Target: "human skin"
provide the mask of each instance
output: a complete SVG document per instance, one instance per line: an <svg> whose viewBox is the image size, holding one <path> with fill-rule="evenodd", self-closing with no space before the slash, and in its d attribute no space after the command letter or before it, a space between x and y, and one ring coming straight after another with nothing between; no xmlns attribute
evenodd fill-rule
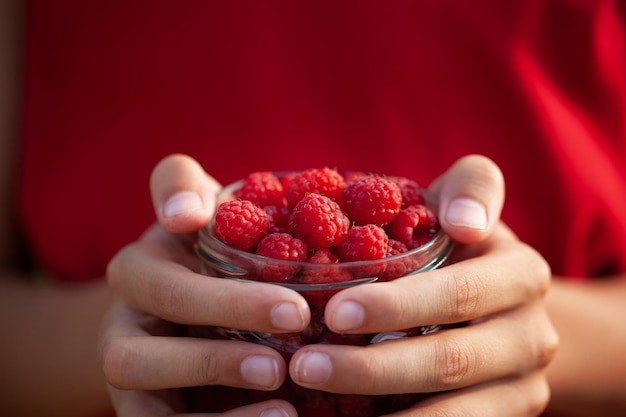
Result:
<svg viewBox="0 0 626 417"><path fill-rule="evenodd" d="M310 317L306 302L294 292L263 283L247 284L203 276L199 279L189 237L211 218L215 193L220 187L191 157L173 154L156 166L152 178L152 194L159 223L137 242L125 247L110 264L108 276L116 301L104 329L102 354L103 365L120 417L155 407L155 403L173 413L185 411L159 395L161 389L188 385L217 384L264 389L277 389L288 371L292 379L301 385L334 392L371 393L453 391L433 397L414 408L396 414L407 416L438 412L448 414L473 412L480 416L537 415L545 408L549 397L545 369L556 351L558 340L545 310L544 297L550 282L550 271L544 260L532 249L521 242L498 220L504 197L504 183L499 169L488 159L473 154L458 161L431 187L441 203L440 217L444 228L458 243L452 265L422 275L344 290L331 299L326 310L326 322L332 330L357 333L382 331L439 323L471 321L468 327L433 334L426 338L406 339L367 347L310 345L299 350L287 365L278 354L265 346L244 343L167 337L173 326L162 327L158 317L173 323L218 325L273 332L303 330ZM273 360L272 374L255 375L256 386L245 380L242 362L251 355ZM281 406L286 415L294 415L291 407L282 402L273 402L272 407ZM260 408L249 408L232 415L259 415ZM297 313L284 316L287 306L294 307ZM455 213L453 200L461 203Z"/></svg>
<svg viewBox="0 0 626 417"><path fill-rule="evenodd" d="M107 416L113 410L100 365L96 360L97 330L109 303L109 292L105 279L81 288L53 285L43 286L22 266L14 198L17 161L18 125L19 45L16 34L19 30L19 1L0 0L0 97L0 199L5 204L0 204L0 331L4 338L0 346L0 368L3 372L0 388L0 414L12 416ZM546 370L552 398L547 410L551 416L586 417L620 417L626 415L626 365L622 357L626 348L626 330L622 322L626 314L626 276L613 276L598 282L589 281L573 283L559 277L554 278L546 299L549 315L562 340L557 354ZM480 384L448 396L441 396L415 412L418 416L432 415L436 411L451 413L464 403L487 404L494 395L504 401L508 392L516 396L535 392L529 404L542 404L545 393L543 368L539 366L536 372L526 377L512 378L503 384ZM130 391L110 387L113 403L123 417L130 410L136 416L159 415L178 408L171 395L176 392ZM144 323L159 324L159 319L139 313L120 300L109 310L108 321L127 317L128 334L150 330ZM160 217L163 226L174 231L183 225L190 230L206 217L201 208L196 214L182 212L171 218ZM190 379L204 368L191 366L161 377L161 386L175 386L177 381ZM104 342L116 344L124 337L119 326L107 321ZM154 198L158 207L178 189L176 184L164 185ZM134 387L145 387L150 367L149 363L135 375ZM228 415L257 416L267 404L232 413ZM209 358L212 349L203 340L197 350ZM168 244L177 240L161 229L158 233ZM205 383L217 383L212 373L197 378ZM481 238L488 230L467 230L470 236ZM236 360L223 366L239 370ZM181 179L179 186L183 189L189 185ZM148 337L134 340L147 343ZM552 337L548 329L542 337ZM280 294L293 302L291 295ZM529 415L527 410L516 415ZM533 312L540 317L544 312Z"/></svg>
<svg viewBox="0 0 626 417"><path fill-rule="evenodd" d="M20 26L21 6L18 0L0 0L0 202L0 307L0 332L2 339L0 346L0 367L2 374L0 381L0 415L17 417L26 416L72 417L77 416L104 415L111 407L94 350L98 335L98 326L108 304L109 294L104 280L97 284L79 289L40 285L24 268L22 240L19 235L15 198L18 159L20 63Z"/></svg>

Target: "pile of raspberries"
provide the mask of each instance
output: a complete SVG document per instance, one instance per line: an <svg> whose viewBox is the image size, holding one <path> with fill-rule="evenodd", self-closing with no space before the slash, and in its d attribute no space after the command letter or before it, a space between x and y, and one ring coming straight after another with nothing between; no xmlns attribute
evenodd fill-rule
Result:
<svg viewBox="0 0 626 417"><path fill-rule="evenodd" d="M221 203L216 209L213 228L213 235L225 244L240 250L279 260L324 264L329 264L378 260L409 251L426 243L441 229L438 218L426 205L420 186L414 181L404 177L353 172L342 175L338 170L330 168L312 168L282 176L266 171L253 172L243 179L232 200ZM303 277L303 283L323 283L350 279L332 274L315 274ZM292 271L270 270L263 279L269 281L281 281L293 275Z"/></svg>

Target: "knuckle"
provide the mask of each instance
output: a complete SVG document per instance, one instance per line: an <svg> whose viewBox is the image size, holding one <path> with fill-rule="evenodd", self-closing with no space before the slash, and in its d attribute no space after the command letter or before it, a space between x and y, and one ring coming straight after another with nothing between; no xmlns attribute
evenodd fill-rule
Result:
<svg viewBox="0 0 626 417"><path fill-rule="evenodd" d="M195 384L199 382L203 384L214 385L220 382L220 375L218 363L218 359L214 352L209 352L200 357L197 361L196 365L192 368L191 379L190 383Z"/></svg>
<svg viewBox="0 0 626 417"><path fill-rule="evenodd" d="M523 245L526 250L521 252L525 257L524 263L527 267L530 275L535 277L535 279L526 281L531 285L530 290L535 298L538 295L543 298L547 293L550 287L552 276L551 268L546 260L533 248L527 245Z"/></svg>
<svg viewBox="0 0 626 417"><path fill-rule="evenodd" d="M550 364L556 355L558 351L560 344L560 340L558 334L552 325L550 324L545 336L541 341L538 349L537 356L538 364L540 368L544 368Z"/></svg>
<svg viewBox="0 0 626 417"><path fill-rule="evenodd" d="M547 407L550 400L551 394L549 385L546 378L542 377L535 385L532 394L527 396L527 415L538 416L542 414Z"/></svg>
<svg viewBox="0 0 626 417"><path fill-rule="evenodd" d="M436 384L445 390L460 387L467 380L470 375L473 361L470 350L466 349L464 345L456 341L448 339L446 342L442 342L437 346L436 355Z"/></svg>
<svg viewBox="0 0 626 417"><path fill-rule="evenodd" d="M106 277L108 286L116 293L122 286L122 276L123 266L128 255L132 250L132 244L124 247L113 257L107 265L106 270Z"/></svg>
<svg viewBox="0 0 626 417"><path fill-rule="evenodd" d="M385 384L388 379L387 369L378 362L373 360L364 360L362 363L362 368L365 372L366 377L359 379L364 383L363 388L364 391L370 393L375 393L380 387L385 385Z"/></svg>
<svg viewBox="0 0 626 417"><path fill-rule="evenodd" d="M481 303L481 291L478 277L465 274L454 274L450 283L451 288L449 294L454 294L452 298L449 313L453 315L456 320L463 320L469 318L473 318L477 310Z"/></svg>
<svg viewBox="0 0 626 417"><path fill-rule="evenodd" d="M120 389L130 389L134 388L132 384L132 375L134 371L134 365L136 362L136 356L128 346L124 339L117 339L114 341L106 341L102 349L101 366L106 381L111 385Z"/></svg>
<svg viewBox="0 0 626 417"><path fill-rule="evenodd" d="M185 291L181 284L182 281L167 279L155 280L153 291L154 306L157 310L157 315L174 322L182 322L185 315Z"/></svg>

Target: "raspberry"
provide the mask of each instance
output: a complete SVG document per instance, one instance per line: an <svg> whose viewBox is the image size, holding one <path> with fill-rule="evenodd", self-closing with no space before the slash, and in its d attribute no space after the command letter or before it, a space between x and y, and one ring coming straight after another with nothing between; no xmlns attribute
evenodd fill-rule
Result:
<svg viewBox="0 0 626 417"><path fill-rule="evenodd" d="M408 250L407 246L403 243L397 240L393 239L389 239L386 257L394 256L403 253L407 252Z"/></svg>
<svg viewBox="0 0 626 417"><path fill-rule="evenodd" d="M399 186L402 198L402 206L405 207L411 205L424 204L425 200L421 190L421 188L417 182L408 178L399 176L389 176L387 178L395 183Z"/></svg>
<svg viewBox="0 0 626 417"><path fill-rule="evenodd" d="M318 169L314 168L302 172L295 175L291 178L285 191L285 196L290 207L295 206L307 193L317 193L328 197L335 200L340 194L345 184L343 176L336 170L327 168Z"/></svg>
<svg viewBox="0 0 626 417"><path fill-rule="evenodd" d="M425 243L440 229L440 225L435 214L424 205L414 205L403 208L389 227L389 234L392 239L398 240L405 244L408 249L413 249Z"/></svg>
<svg viewBox="0 0 626 417"><path fill-rule="evenodd" d="M303 241L293 237L287 233L272 233L265 236L258 244L256 252L259 255L269 257L274 259L303 262L307 259L308 251L308 245Z"/></svg>
<svg viewBox="0 0 626 417"><path fill-rule="evenodd" d="M313 263L324 264L334 264L339 262L339 258L327 248L323 248L318 250L314 252L308 257L307 262Z"/></svg>
<svg viewBox="0 0 626 417"><path fill-rule="evenodd" d="M291 214L291 210L287 207L281 207L273 205L269 205L262 208L267 212L269 217L271 225L270 232L274 233L285 232L287 231L287 226L289 218Z"/></svg>
<svg viewBox="0 0 626 417"><path fill-rule="evenodd" d="M406 275L415 269L413 267L414 261L410 258L402 258L400 259L389 260L384 272L384 273L378 275L379 281L388 281ZM389 238L387 249L385 257L389 257L401 254L409 251L405 244L397 240Z"/></svg>
<svg viewBox="0 0 626 417"><path fill-rule="evenodd" d="M232 200L220 204L216 210L215 217L214 233L217 238L224 243L238 249L248 251L254 247L268 231L271 225L267 213L261 208L250 201L246 200Z"/></svg>
<svg viewBox="0 0 626 417"><path fill-rule="evenodd" d="M343 262L347 262L369 260L374 260L383 258L386 254L388 245L388 237L384 229L379 226L370 224L362 226L354 226L348 233L340 247L340 257Z"/></svg>
<svg viewBox="0 0 626 417"><path fill-rule="evenodd" d="M325 196L315 193L310 193L305 196L293 209L288 225L288 230L292 232L294 236L307 242L312 249L328 248L341 243L348 231L350 224L349 220L336 202Z"/></svg>
<svg viewBox="0 0 626 417"><path fill-rule="evenodd" d="M269 233L258 244L256 251L257 255L263 256L275 259L298 262L304 262L308 254L308 245L303 241L293 237L287 233ZM277 263L269 263L258 266L258 274L263 280L271 282L284 282L288 280L300 270L299 266L291 264Z"/></svg>
<svg viewBox="0 0 626 417"><path fill-rule="evenodd" d="M394 182L383 177L371 175L358 178L346 184L341 195L342 207L347 213L348 217L358 225L375 224L384 226L394 219L401 209L402 199L400 188Z"/></svg>
<svg viewBox="0 0 626 417"><path fill-rule="evenodd" d="M326 268L320 265L323 264L333 265L339 263L339 258L327 248L323 248L316 251L308 257L307 262L313 264L318 264L311 268L304 268L302 275L301 282L307 284L316 284L342 282L350 280L352 276L345 268L338 268L330 266Z"/></svg>
<svg viewBox="0 0 626 417"><path fill-rule="evenodd" d="M284 190L280 179L270 172L263 171L260 171L249 174L246 178L242 180L242 186L235 192L235 196L239 198L251 201L260 207L264 207L269 205L273 205L281 207L286 205L286 201L284 197Z"/></svg>

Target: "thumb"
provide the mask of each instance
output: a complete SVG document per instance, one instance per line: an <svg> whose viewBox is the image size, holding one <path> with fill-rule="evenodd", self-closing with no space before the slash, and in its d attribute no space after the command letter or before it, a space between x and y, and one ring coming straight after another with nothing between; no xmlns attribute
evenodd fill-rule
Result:
<svg viewBox="0 0 626 417"><path fill-rule="evenodd" d="M153 204L158 221L167 231L174 233L188 233L195 232L209 222L213 213L216 193L221 189L221 185L212 177L208 175L196 160L186 155L180 154L172 154L161 160L153 169L150 179L150 188Z"/></svg>
<svg viewBox="0 0 626 417"><path fill-rule="evenodd" d="M439 218L443 228L453 240L467 244L482 241L490 235L500 218L505 196L505 188L503 175L499 167L489 158L479 155L467 155L458 160L430 186L430 190L437 195L439 203Z"/></svg>

